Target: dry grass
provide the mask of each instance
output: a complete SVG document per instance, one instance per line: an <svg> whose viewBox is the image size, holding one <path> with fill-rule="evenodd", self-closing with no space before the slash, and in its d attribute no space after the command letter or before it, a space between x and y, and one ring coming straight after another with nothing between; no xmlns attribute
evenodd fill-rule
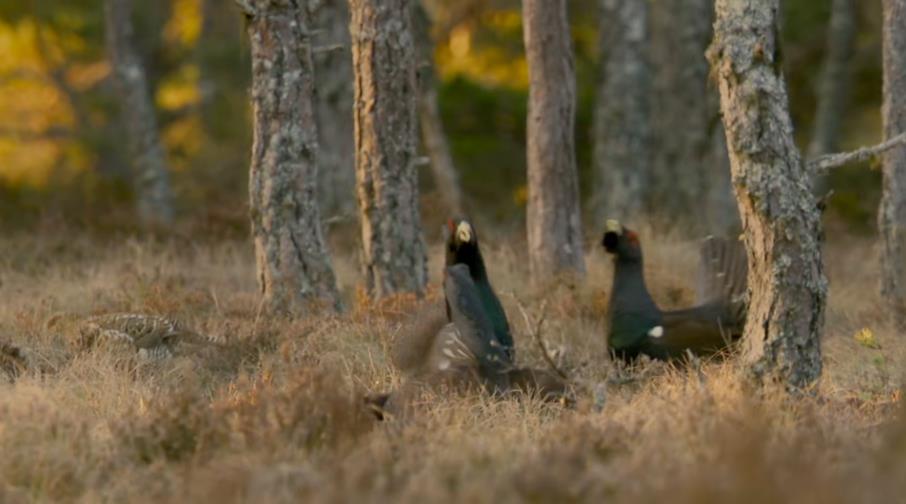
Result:
<svg viewBox="0 0 906 504"><path fill-rule="evenodd" d="M876 261L869 241L839 236L828 246L828 271L832 286L825 341L825 373L817 397L792 400L778 392L747 389L734 362L710 363L681 370L651 363L632 370L616 369L606 357L602 321L611 266L599 251L589 254L589 279L584 286L544 293L549 303L547 342L561 350L561 362L584 386L573 410L531 398L499 400L480 396L433 398L419 415L405 422L375 423L359 408L361 394L392 389L401 379L389 364L388 351L401 317L418 305L412 298L372 304L357 298L354 254L335 258L340 279L351 308L346 316L277 321L260 313L250 248L246 242L166 243L128 239L104 243L95 237L52 233L0 237L0 338L25 349L30 368L13 383L0 379L0 502L161 502L454 501L479 502L664 501L678 502L775 501L832 502L903 500L906 434L896 421L906 342L889 328L876 294ZM131 355L99 348L85 351L73 344L73 322L81 316L122 311L167 315L226 343L215 352L189 352L163 362L142 362ZM696 257L694 244L646 233L649 280L661 304L675 307L691 300ZM485 252L497 290L519 292L537 309L540 297L529 297L521 246L485 242ZM541 356L527 335L512 299L504 295L522 363L543 367ZM855 342L853 334L869 327L880 349ZM439 277L439 247L432 248L432 273ZM428 302L438 302L436 285Z"/></svg>

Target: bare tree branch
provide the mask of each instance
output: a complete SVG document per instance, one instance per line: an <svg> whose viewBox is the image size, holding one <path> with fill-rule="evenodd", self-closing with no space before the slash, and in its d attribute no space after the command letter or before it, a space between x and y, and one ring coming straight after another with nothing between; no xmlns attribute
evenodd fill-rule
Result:
<svg viewBox="0 0 906 504"><path fill-rule="evenodd" d="M521 299L513 293L510 294L516 302L525 322L526 328L529 333L533 338L541 351L542 356L550 368L558 375L565 380L570 381L569 376L559 368L550 354L543 340L543 325L546 319L547 299L542 304L540 310L541 314L538 319L533 321Z"/></svg>
<svg viewBox="0 0 906 504"><path fill-rule="evenodd" d="M324 53L341 50L345 49L348 46L344 44L331 44L329 45L319 46L312 48L312 54L319 54Z"/></svg>
<svg viewBox="0 0 906 504"><path fill-rule="evenodd" d="M248 17L255 17L257 12L255 8L251 4L250 0L234 0L235 2L242 12L244 14Z"/></svg>
<svg viewBox="0 0 906 504"><path fill-rule="evenodd" d="M808 161L806 165L807 169L814 172L826 170L839 167L846 164L868 160L898 146L906 145L906 133L905 132L875 146L863 147L854 151L824 155Z"/></svg>

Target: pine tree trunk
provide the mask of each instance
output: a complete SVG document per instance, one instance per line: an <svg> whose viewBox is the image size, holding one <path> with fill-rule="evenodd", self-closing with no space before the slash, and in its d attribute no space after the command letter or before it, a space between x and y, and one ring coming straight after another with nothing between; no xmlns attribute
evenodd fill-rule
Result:
<svg viewBox="0 0 906 504"><path fill-rule="evenodd" d="M463 215L462 194L458 176L444 130L438 102L437 80L434 62L434 44L430 31L430 19L422 4L422 0L413 0L413 26L417 58L417 68L419 97L418 110L422 141L429 158L436 191L443 201L449 214L456 216Z"/></svg>
<svg viewBox="0 0 906 504"><path fill-rule="evenodd" d="M416 164L416 101L415 56L411 34L410 7L408 0L350 0L355 86L354 110L356 151L356 179L363 247L362 264L369 292L378 298L399 292L423 292L427 278L426 251L421 232L418 183Z"/></svg>
<svg viewBox="0 0 906 504"><path fill-rule="evenodd" d="M322 211L330 215L353 215L355 210L355 142L353 134L353 79L348 0L308 0L317 49L314 55L316 73L317 93L316 107L321 151L320 163L319 190Z"/></svg>
<svg viewBox="0 0 906 504"><path fill-rule="evenodd" d="M652 138L650 108L652 74L648 59L649 31L649 0L600 0L600 65L594 121L594 195L592 199L596 220L600 222L609 217L630 221L643 213L650 180Z"/></svg>
<svg viewBox="0 0 906 504"><path fill-rule="evenodd" d="M685 229L693 228L698 231L725 232L737 212L729 181L729 164L724 143L713 141L723 134L719 118L719 94L709 82L709 67L705 52L712 39L714 11L714 0L665 0L652 5L652 36L655 90L654 99L657 121L653 121L655 152L651 193L647 199L653 213L666 223L682 223Z"/></svg>
<svg viewBox="0 0 906 504"><path fill-rule="evenodd" d="M308 313L324 307L337 310L341 307L334 274L321 228L321 221L316 195L318 152L317 131L313 99L314 80L309 19L305 8L294 2L278 2L271 0L257 0L247 3L253 11L247 13L247 30L250 41L252 64L252 99L254 122L254 133L250 174L250 210L259 282L266 304L272 311L295 314Z"/></svg>
<svg viewBox="0 0 906 504"><path fill-rule="evenodd" d="M887 152L883 158L883 188L878 220L882 243L882 294L899 325L906 325L906 147L901 146ZM906 131L906 27L906 0L883 0L884 19L883 42L883 105L882 110L885 138L889 139Z"/></svg>
<svg viewBox="0 0 906 504"><path fill-rule="evenodd" d="M585 270L582 241L582 230L574 139L574 130L576 95L573 55L566 0L524 0L523 5L524 36L529 76L529 94L527 136L527 172L528 184L527 229L530 266L533 280L542 283L557 275L574 273L583 274Z"/></svg>
<svg viewBox="0 0 906 504"><path fill-rule="evenodd" d="M106 0L105 11L107 49L116 83L121 112L125 121L129 139L133 168L132 178L134 182L139 218L147 225L166 225L172 223L174 215L172 193L164 148L160 141L154 107L144 66L134 45L132 17L133 0Z"/></svg>
<svg viewBox="0 0 906 504"><path fill-rule="evenodd" d="M810 188L810 181L793 139L786 87L782 77L777 19L779 0L718 0L716 4L715 38L708 55L718 81L734 185L743 225L748 256L750 301L743 345L744 358L756 377L763 379L779 379L792 389L805 389L819 378L821 370L820 336L823 327L826 296L826 282L822 269L820 242L820 215Z"/></svg>
<svg viewBox="0 0 906 504"><path fill-rule="evenodd" d="M809 157L813 158L838 151L838 143L840 126L843 122L847 106L847 96L849 88L851 61L854 49L856 30L856 0L833 0L830 22L827 38L827 50L817 92L817 105L814 130L808 150Z"/></svg>

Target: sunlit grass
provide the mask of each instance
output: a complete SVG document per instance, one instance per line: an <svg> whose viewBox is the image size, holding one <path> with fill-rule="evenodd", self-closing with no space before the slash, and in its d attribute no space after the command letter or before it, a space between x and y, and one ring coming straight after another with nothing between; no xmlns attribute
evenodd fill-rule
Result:
<svg viewBox="0 0 906 504"><path fill-rule="evenodd" d="M492 278L514 325L520 364L545 365L517 314L510 292L518 291L535 311L548 299L547 342L563 351L562 364L579 384L574 409L531 399L497 399L479 395L452 397L428 396L427 405L409 420L376 424L358 407L361 393L387 391L403 381L387 357L401 317L420 305L408 296L377 304L354 298L359 280L354 254L338 249L334 259L351 312L290 321L260 314L251 247L245 242L109 240L63 232L0 237L0 337L26 349L32 368L14 384L0 384L0 501L277 502L379 500L398 502L603 501L890 501L902 493L903 435L897 416L905 345L879 308L871 242L834 235L827 254L831 289L824 348L825 372L816 397L792 398L777 390L752 390L735 362L707 362L682 369L649 362L632 371L616 368L604 350L604 319L611 266L599 250L588 253L588 282L578 288L536 294L530 290L522 246L486 238L484 249ZM137 361L132 355L103 350L83 351L71 344L79 315L119 311L165 314L228 343L219 351L183 354L163 363ZM696 257L695 243L680 235L658 236L641 226L647 253L647 277L660 304L679 307L691 301ZM426 302L438 303L441 247L431 246L432 290ZM853 337L869 327L871 340Z"/></svg>

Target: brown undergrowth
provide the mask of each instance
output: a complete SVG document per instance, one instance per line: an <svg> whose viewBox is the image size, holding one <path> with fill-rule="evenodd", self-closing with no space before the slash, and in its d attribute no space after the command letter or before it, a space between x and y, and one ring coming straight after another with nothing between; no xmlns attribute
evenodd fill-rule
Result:
<svg viewBox="0 0 906 504"><path fill-rule="evenodd" d="M870 240L833 235L826 251L831 290L825 340L825 372L815 397L792 399L778 391L748 389L735 361L706 362L683 368L648 362L631 369L616 368L607 358L603 336L610 262L597 249L588 254L589 275L584 284L532 293L520 243L484 243L488 267L515 329L519 363L542 368L546 365L522 320L511 291L536 312L546 300L545 340L559 364L580 384L575 407L567 408L531 397L498 399L475 394L452 397L426 396L424 408L406 421L375 423L361 405L362 395L396 388L403 380L389 363L389 350L404 317L426 303L440 303L440 247L432 247L432 286L425 300L404 296L375 303L361 295L353 254L335 253L335 262L349 312L300 320L275 319L260 311L250 246L243 241L175 242L129 238L100 241L87 235L45 234L0 236L0 341L21 350L9 380L0 373L0 502L289 502L332 501L597 502L601 501L742 502L790 501L805 502L898 501L906 488L906 425L898 419L906 342L890 325L878 299L875 253ZM169 316L220 342L217 351L186 353L164 361L147 361L101 348L83 349L73 343L74 322L84 316L119 312L136 312ZM652 291L663 306L681 306L692 301L697 249L685 237L646 235L647 275Z"/></svg>

